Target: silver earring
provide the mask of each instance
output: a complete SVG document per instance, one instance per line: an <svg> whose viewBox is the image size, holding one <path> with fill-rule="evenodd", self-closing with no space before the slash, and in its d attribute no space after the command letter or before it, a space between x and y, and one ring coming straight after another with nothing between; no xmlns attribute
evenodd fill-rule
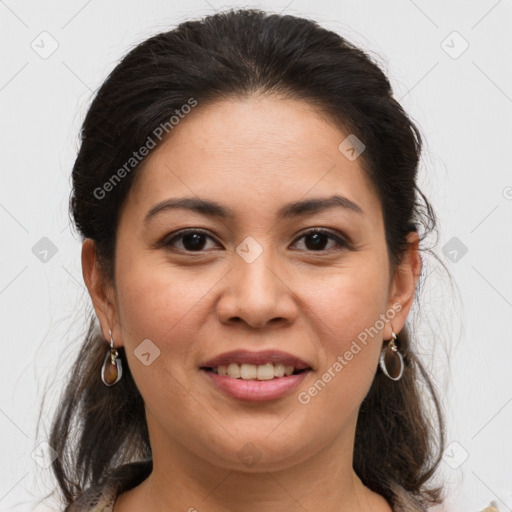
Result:
<svg viewBox="0 0 512 512"><path fill-rule="evenodd" d="M392 339L390 339L386 347L384 347L381 351L379 364L384 374L391 380L398 381L402 376L404 369L404 365L403 358L394 341L398 338L393 331L392 334Z"/></svg>
<svg viewBox="0 0 512 512"><path fill-rule="evenodd" d="M121 360L118 356L118 351L114 347L114 343L111 332L109 329L110 339L110 346L105 356L101 370L101 379L104 384L109 387L114 385L121 379L122 375L122 364Z"/></svg>

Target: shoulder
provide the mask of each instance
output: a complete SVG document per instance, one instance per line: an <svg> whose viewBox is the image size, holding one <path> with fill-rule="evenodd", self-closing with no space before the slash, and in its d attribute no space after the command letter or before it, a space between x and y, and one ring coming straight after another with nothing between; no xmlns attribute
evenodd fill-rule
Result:
<svg viewBox="0 0 512 512"><path fill-rule="evenodd" d="M152 470L152 459L146 459L141 461L125 464L117 468L107 475L101 483L88 488L71 503L66 508L64 512L112 512L116 500L119 494L136 486L149 476Z"/></svg>
<svg viewBox="0 0 512 512"><path fill-rule="evenodd" d="M392 503L393 512L426 512L428 510L422 502L416 497L399 484L395 482L390 482L390 488L393 494Z"/></svg>
<svg viewBox="0 0 512 512"><path fill-rule="evenodd" d="M396 483L391 483L390 487L393 493L393 500L392 504L393 512L428 512L429 508L428 508L412 494L410 493L400 485ZM489 506L484 508L479 512L499 512L495 502L491 502Z"/></svg>

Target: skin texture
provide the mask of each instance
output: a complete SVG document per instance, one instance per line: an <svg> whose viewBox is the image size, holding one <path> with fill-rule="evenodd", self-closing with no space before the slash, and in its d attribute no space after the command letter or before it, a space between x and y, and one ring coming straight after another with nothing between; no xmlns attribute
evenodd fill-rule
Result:
<svg viewBox="0 0 512 512"><path fill-rule="evenodd" d="M137 510L280 511L392 510L385 499L364 486L351 467L357 414L374 378L382 345L402 329L411 306L421 266L416 233L410 233L407 257L392 276L389 266L381 206L362 169L362 157L350 162L337 148L346 135L305 102L266 95L199 106L172 131L170 137L147 157L121 212L117 235L114 283L104 278L96 262L94 243L86 239L82 253L83 274L106 339L111 328L115 346L125 345L129 365L145 403L154 467L153 473L139 486L119 496L114 512ZM277 400L255 403L237 400L219 392L199 370L201 362L238 347L250 350L279 349L301 357L314 368L297 391ZM296 396L317 381L364 331L398 302L402 309L306 406ZM216 201L235 211L233 219L216 219L183 209L165 210L144 223L147 212L162 200L192 196ZM343 195L361 206L363 215L338 207L289 219L276 219L276 211L288 202L334 195ZM197 228L208 233L198 253L178 238L173 245L158 246L159 241L183 228ZM236 247L249 235L262 247L261 255L250 264L237 254ZM160 356L146 367L133 353L144 339L149 339L160 349ZM327 228L348 242L344 247L327 237L316 251L310 236L302 236L311 228ZM243 464L238 455L247 442L253 444L261 457L251 468Z"/></svg>

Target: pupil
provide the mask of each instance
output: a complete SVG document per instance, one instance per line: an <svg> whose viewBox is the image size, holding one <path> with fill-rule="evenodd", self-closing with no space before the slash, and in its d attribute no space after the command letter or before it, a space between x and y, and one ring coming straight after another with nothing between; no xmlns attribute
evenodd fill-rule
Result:
<svg viewBox="0 0 512 512"><path fill-rule="evenodd" d="M204 246L205 238L203 234L197 233L191 233L183 236L183 246L188 250L200 250Z"/></svg>
<svg viewBox="0 0 512 512"><path fill-rule="evenodd" d="M315 233L310 235L306 239L313 240L313 244L306 244L308 245L308 249L315 249L322 248L325 246L325 242L327 238L326 234L320 233ZM313 245L310 248L309 245Z"/></svg>

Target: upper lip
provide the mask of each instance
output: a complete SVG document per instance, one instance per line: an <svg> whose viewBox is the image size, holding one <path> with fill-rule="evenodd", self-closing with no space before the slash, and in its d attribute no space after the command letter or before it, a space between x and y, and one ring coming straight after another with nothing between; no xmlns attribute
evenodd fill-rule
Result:
<svg viewBox="0 0 512 512"><path fill-rule="evenodd" d="M246 350L233 350L235 351L226 352L219 355L202 363L199 367L206 368L215 368L219 366L226 366L232 363L243 364L262 365L268 363L272 363L276 364L280 363L286 366L292 366L296 369L300 370L312 367L299 357L282 351L274 350L267 350L255 352Z"/></svg>

